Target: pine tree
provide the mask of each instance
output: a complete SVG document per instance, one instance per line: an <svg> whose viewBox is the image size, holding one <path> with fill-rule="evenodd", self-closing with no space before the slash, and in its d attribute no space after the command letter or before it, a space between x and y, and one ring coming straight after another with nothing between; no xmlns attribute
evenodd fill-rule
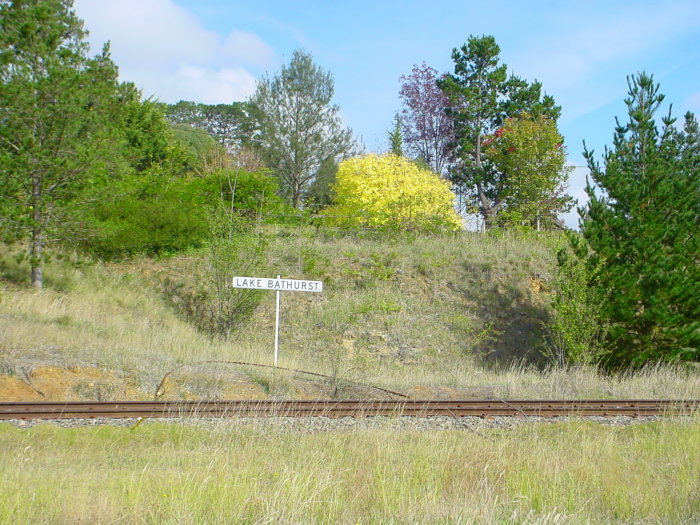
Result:
<svg viewBox="0 0 700 525"><path fill-rule="evenodd" d="M670 112L661 120L661 129L653 118L664 98L650 75L642 74L628 79L629 95L626 101L630 120L624 125L617 123L612 149L605 149L602 168L590 150L585 151L592 179L586 190L590 200L586 208L580 209L582 234L588 246L579 245L579 255L590 249L586 257L591 274L591 283L602 306L599 317L608 327L606 363L612 367L635 365L658 360L698 360L700 343L700 277L699 270L700 238L697 234L700 223L700 181L698 177L700 158L697 121L692 114L687 114L684 131L677 130Z"/></svg>
<svg viewBox="0 0 700 525"><path fill-rule="evenodd" d="M452 169L451 179L457 185L463 187L478 206L487 228L495 225L497 216L506 205L504 174L494 167L484 156L485 140L501 126L507 117L518 117L525 112L535 117L546 116L556 122L560 113L560 107L556 106L553 97L542 94L542 85L536 81L531 84L516 76L508 76L506 64L499 64L500 49L493 36L470 37L460 49L453 49L454 73L445 75L436 81L450 102L445 112L452 118L454 129L454 154L457 165Z"/></svg>
<svg viewBox="0 0 700 525"><path fill-rule="evenodd" d="M266 76L261 79L251 100L252 110L259 118L261 147L266 163L279 178L283 189L290 198L294 208L300 208L307 193L323 163L330 159L337 161L350 153L355 148L351 130L343 128L339 114L339 107L331 103L334 93L334 82L331 74L315 64L310 54L297 50L293 54L289 65L284 65L280 72L270 77Z"/></svg>
<svg viewBox="0 0 700 525"><path fill-rule="evenodd" d="M83 25L72 10L72 0L17 0L0 2L0 211L2 215L0 226L5 240L28 239L32 285L40 289L43 284L42 264L47 244L53 240L65 238L67 230L61 207L83 189L95 167L109 157L101 146L111 141L107 117L113 114L117 72L106 46L101 54L93 58L87 58L88 45Z"/></svg>

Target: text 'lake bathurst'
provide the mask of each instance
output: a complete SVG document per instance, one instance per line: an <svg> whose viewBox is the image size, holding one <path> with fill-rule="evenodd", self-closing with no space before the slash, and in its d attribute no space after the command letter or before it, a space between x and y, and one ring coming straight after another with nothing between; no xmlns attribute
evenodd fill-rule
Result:
<svg viewBox="0 0 700 525"><path fill-rule="evenodd" d="M233 278L232 286L236 288L241 288L265 290L286 291L311 292L315 292L319 293L323 291L323 283L320 281L298 280L292 279L281 279L254 277L237 277Z"/></svg>

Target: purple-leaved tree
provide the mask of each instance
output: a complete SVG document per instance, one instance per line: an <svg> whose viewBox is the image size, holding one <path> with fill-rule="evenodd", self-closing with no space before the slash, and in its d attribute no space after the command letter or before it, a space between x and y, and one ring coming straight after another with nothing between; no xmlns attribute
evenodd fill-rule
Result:
<svg viewBox="0 0 700 525"><path fill-rule="evenodd" d="M451 145L454 140L454 131L452 119L447 115L446 110L450 105L449 99L437 85L438 72L424 63L420 65L414 65L410 75L404 75L400 77L401 88L399 93L402 101L401 119L403 124L404 143L408 154L413 157L423 159L432 170L438 174L445 175L452 160Z"/></svg>

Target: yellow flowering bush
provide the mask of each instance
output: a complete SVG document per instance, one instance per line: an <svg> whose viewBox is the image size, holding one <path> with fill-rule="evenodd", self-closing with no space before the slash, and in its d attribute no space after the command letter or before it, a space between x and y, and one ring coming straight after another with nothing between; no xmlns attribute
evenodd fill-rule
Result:
<svg viewBox="0 0 700 525"><path fill-rule="evenodd" d="M372 154L364 156L351 158L340 163L333 190L335 204L323 212L329 223L336 225L431 231L442 230L458 230L462 228L462 223L454 208L455 196L451 189L450 183L431 171L419 167L407 158L389 154L381 155Z"/></svg>

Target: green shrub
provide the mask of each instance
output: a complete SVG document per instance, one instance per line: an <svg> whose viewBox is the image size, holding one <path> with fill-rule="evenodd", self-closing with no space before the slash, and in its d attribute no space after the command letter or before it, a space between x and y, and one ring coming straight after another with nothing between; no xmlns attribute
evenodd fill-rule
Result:
<svg viewBox="0 0 700 525"><path fill-rule="evenodd" d="M264 271L267 241L263 234L250 220L231 213L223 206L211 211L209 219L211 233L207 247L205 275L199 284L201 307L196 323L205 332L228 340L232 332L250 316L264 295L263 291L233 288L231 282L232 275L258 275Z"/></svg>
<svg viewBox="0 0 700 525"><path fill-rule="evenodd" d="M229 205L233 202L233 208L240 214L251 218L259 216L270 219L274 222L277 217L289 213L291 209L287 207L282 198L278 196L279 184L278 179L265 172L252 172L236 169L220 169L202 180L212 203L217 198Z"/></svg>
<svg viewBox="0 0 700 525"><path fill-rule="evenodd" d="M83 242L83 246L87 251L107 259L111 259L138 254L156 255L175 252L200 245L206 237L208 229L206 219L206 201L201 191L201 181L196 179L129 177L111 188L101 191L97 203L81 211L88 230L87 238Z"/></svg>
<svg viewBox="0 0 700 525"><path fill-rule="evenodd" d="M559 254L559 269L554 283L553 316L548 332L548 344L553 361L558 365L577 364L591 364L599 360L603 352L602 343L606 329L600 318L600 306L588 284L590 276L584 261L563 250Z"/></svg>
<svg viewBox="0 0 700 525"><path fill-rule="evenodd" d="M174 253L201 246L210 235L209 215L214 208L223 205L228 208L233 198L233 207L237 214L248 217L273 215L285 205L276 193L278 187L276 179L264 173L253 173L240 170L222 170L205 177L170 177L160 174L127 177L108 187L103 187L85 200L90 203L77 208L78 221L85 225L87 234L81 243L86 250L105 259L114 259L138 254L155 255Z"/></svg>

